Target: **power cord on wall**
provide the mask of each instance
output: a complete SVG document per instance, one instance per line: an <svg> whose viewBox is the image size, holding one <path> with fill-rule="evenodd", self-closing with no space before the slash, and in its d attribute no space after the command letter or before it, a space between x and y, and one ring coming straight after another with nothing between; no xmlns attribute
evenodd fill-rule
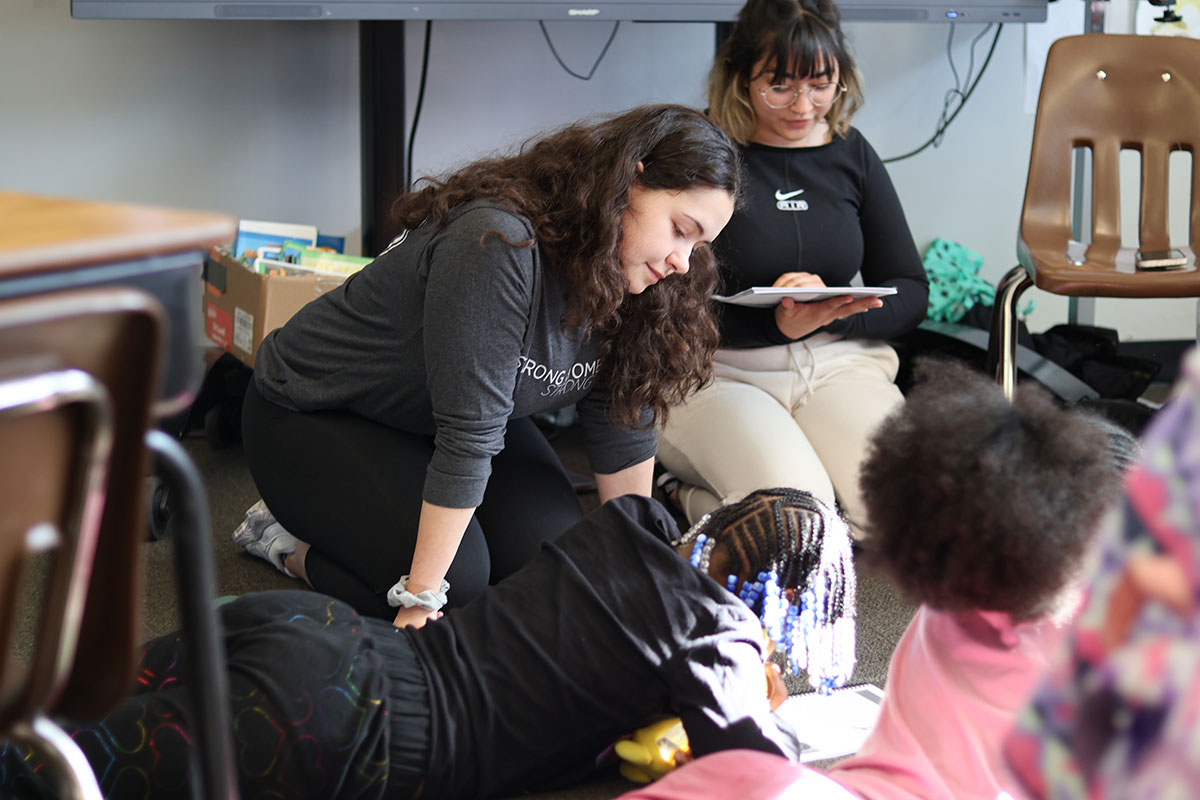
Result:
<svg viewBox="0 0 1200 800"><path fill-rule="evenodd" d="M413 181L412 175L413 165L413 147L417 128L422 108L425 93L429 59L432 21L428 19L425 24L422 62L417 100L414 111L413 119L408 138L408 144L405 167L404 184L406 188L411 189Z"/></svg>
<svg viewBox="0 0 1200 800"><path fill-rule="evenodd" d="M543 21L539 21L539 26L546 41L553 55L563 69L570 75L581 80L590 80L593 76L615 38L620 25L619 21L615 22L608 39L590 70L585 76L571 70L560 57L551 40L549 33Z"/></svg>
<svg viewBox="0 0 1200 800"><path fill-rule="evenodd" d="M428 19L425 23L422 62L419 81L418 94L408 138L408 145L405 164L404 185L411 190L413 183L413 151L417 129L423 104L427 82L432 21ZM577 74L565 64L554 47L544 23L539 20L539 26L554 57L567 73L581 80L590 80L609 49L620 27L620 21L616 22L608 38L599 55L586 75Z"/></svg>
<svg viewBox="0 0 1200 800"><path fill-rule="evenodd" d="M961 111L984 75L996 48L1003 26L997 22L994 37L978 74L972 83L975 59L975 49L978 43L993 25L989 22L971 42L969 63L965 78L961 80L953 58L952 45L956 25L951 22L947 42L947 55L955 81L955 86L947 91L942 111L934 134L920 146L907 153L894 157L883 159L883 163L893 163L916 155L931 146L935 147L939 146L947 129ZM957 104L951 113L950 109L957 98Z"/></svg>

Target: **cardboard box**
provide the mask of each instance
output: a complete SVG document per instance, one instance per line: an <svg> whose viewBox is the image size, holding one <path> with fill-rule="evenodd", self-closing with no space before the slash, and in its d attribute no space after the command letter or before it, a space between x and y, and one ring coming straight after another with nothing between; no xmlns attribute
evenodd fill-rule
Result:
<svg viewBox="0 0 1200 800"><path fill-rule="evenodd" d="M341 276L289 276L257 274L224 251L213 248L205 257L203 307L205 330L210 339L252 368L258 348L266 334L284 324L308 302L341 284L345 278Z"/></svg>

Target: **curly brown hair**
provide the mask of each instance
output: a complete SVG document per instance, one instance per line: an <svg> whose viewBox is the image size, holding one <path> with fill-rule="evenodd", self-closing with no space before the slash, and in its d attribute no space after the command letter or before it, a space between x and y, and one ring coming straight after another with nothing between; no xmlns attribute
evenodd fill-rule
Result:
<svg viewBox="0 0 1200 800"><path fill-rule="evenodd" d="M901 406L876 431L861 471L861 485L870 523L866 562L888 575L911 600L942 610L976 609L1008 612L1017 620L1037 618L1049 612L1077 571L1100 518L1116 496L1131 436L1099 418L1062 406L1037 384L1021 383L1011 404L995 381L960 362L925 358L915 364L916 383Z"/></svg>
<svg viewBox="0 0 1200 800"><path fill-rule="evenodd" d="M392 209L402 226L412 229L428 221L444 225L452 208L473 199L487 198L528 219L535 233L531 242L505 242L514 247L539 247L551 265L567 277L569 312L562 325L582 325L598 338L600 362L598 377L610 389L610 418L630 428L664 422L670 409L712 379L712 358L719 341L710 298L719 280L715 260L708 246L695 249L688 270L635 295L629 294L619 260L623 214L629 209L632 186L677 191L699 188L721 188L737 200L742 180L738 150L721 129L694 108L665 104L644 106L591 123L579 122L526 142L516 154L479 160L445 177L423 179L423 187L399 197Z"/></svg>
<svg viewBox="0 0 1200 800"><path fill-rule="evenodd" d="M849 131L851 117L863 104L861 79L840 24L840 12L833 0L748 0L741 10L730 34L721 45L709 76L707 94L710 116L741 144L747 144L756 127L756 116L750 100L749 83L757 77L753 66L765 57L768 69L774 69L773 80L800 79L813 75L821 64L837 63L840 83L847 88L833 103L825 118L834 134L844 136Z"/></svg>

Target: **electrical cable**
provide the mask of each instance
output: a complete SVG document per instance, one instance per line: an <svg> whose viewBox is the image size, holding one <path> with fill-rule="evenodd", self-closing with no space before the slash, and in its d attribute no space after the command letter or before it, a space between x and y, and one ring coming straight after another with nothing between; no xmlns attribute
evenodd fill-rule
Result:
<svg viewBox="0 0 1200 800"><path fill-rule="evenodd" d="M418 94L408 138L408 145L403 177L405 189L412 189L413 151L414 141L421 112L425 93L429 59L432 21L426 19L424 34L423 52Z"/></svg>
<svg viewBox="0 0 1200 800"><path fill-rule="evenodd" d="M954 62L952 46L955 32L957 27L956 23L950 23L946 46L946 55L954 79L955 85L952 92L960 90L961 85L961 80ZM990 27L990 24L984 28L985 32Z"/></svg>
<svg viewBox="0 0 1200 800"><path fill-rule="evenodd" d="M426 20L424 34L422 61L417 99L408 138L408 146L403 178L405 187L411 190L413 181L413 148L424 100L428 73L432 20ZM551 40L544 23L539 20L539 26L554 57L567 73L582 80L590 80L609 49L620 27L620 22L615 22L609 37L587 75L580 75L569 68L560 57Z"/></svg>
<svg viewBox="0 0 1200 800"><path fill-rule="evenodd" d="M559 55L552 42L544 21L539 21L539 26L546 41L554 57L565 71L570 75L581 80L590 80L607 52L615 37L620 25L619 21L615 22L608 39L592 67L586 76L576 73L568 67Z"/></svg>
<svg viewBox="0 0 1200 800"><path fill-rule="evenodd" d="M970 80L974 67L974 49L977 43L987 31L987 27L972 41L970 59L967 75L963 84L969 84L964 93L959 82L957 71L951 58L951 69L955 76L955 89L948 90L937 128L932 136L918 147L904 154L884 159L883 163L893 163L916 155L931 146L938 146L947 129L961 111L981 80L992 58L1004 25L998 24L991 44L974 82ZM953 112L947 117L946 112L954 95L960 95L961 99ZM953 39L953 22L949 38Z"/></svg>
<svg viewBox="0 0 1200 800"><path fill-rule="evenodd" d="M975 63L975 49L979 42L991 29L993 23L988 23L976 36L972 41L969 48L969 61L965 79L961 79L953 60L952 46L956 25L951 23L947 41L947 57L955 78L955 86L947 91L943 100L943 108L938 120L933 146L938 147L944 138L947 121L947 116L957 96L960 107L965 98L963 88L970 85Z"/></svg>

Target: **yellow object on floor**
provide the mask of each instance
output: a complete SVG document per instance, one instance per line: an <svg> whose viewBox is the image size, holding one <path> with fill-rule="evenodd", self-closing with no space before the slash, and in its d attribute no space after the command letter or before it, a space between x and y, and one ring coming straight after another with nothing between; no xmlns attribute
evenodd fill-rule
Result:
<svg viewBox="0 0 1200 800"><path fill-rule="evenodd" d="M689 753L688 740L680 719L675 717L658 721L637 730L627 738L618 741L615 745L615 752L621 760L620 771L626 779L639 783L649 783L677 767L677 755Z"/></svg>

